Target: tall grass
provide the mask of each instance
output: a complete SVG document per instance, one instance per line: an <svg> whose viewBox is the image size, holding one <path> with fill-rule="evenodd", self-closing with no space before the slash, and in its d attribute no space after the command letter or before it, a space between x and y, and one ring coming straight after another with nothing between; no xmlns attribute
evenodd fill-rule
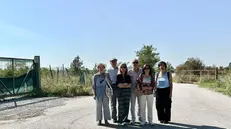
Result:
<svg viewBox="0 0 231 129"><path fill-rule="evenodd" d="M223 93L223 94L231 96L231 73L228 73L222 76L219 76L218 80L211 79L207 79L203 78L199 84L202 87L209 88L215 90L215 91Z"/></svg>
<svg viewBox="0 0 231 129"><path fill-rule="evenodd" d="M68 97L81 96L85 96L92 95L91 84L91 76L89 75L84 79L86 79L86 83L84 84L79 83L79 77L77 76L68 77L66 76L62 77L62 76L57 79L52 78L50 77L42 76L41 79L41 84L42 90L45 96L55 96Z"/></svg>

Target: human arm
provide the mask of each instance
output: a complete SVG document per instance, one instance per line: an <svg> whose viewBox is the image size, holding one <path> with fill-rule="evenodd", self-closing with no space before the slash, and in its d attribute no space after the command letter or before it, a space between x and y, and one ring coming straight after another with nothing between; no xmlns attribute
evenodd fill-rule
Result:
<svg viewBox="0 0 231 129"><path fill-rule="evenodd" d="M124 83L124 88L130 88L131 86L131 78L128 74L126 77L126 83Z"/></svg>
<svg viewBox="0 0 231 129"><path fill-rule="evenodd" d="M116 84L118 88L121 88L125 85L122 83L121 76L119 75L117 75Z"/></svg>

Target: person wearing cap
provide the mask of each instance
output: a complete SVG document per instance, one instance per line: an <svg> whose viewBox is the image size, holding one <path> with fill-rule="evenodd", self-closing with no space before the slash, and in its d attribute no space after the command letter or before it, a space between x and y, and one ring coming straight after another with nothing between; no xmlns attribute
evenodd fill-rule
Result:
<svg viewBox="0 0 231 129"><path fill-rule="evenodd" d="M98 70L98 73L94 74L92 78L92 86L94 97L94 98L96 101L96 121L98 121L98 125L102 125L102 109L103 111L105 123L106 124L108 125L109 124L108 120L111 120L109 105L109 98L106 94L106 92L107 82L111 82L110 77L106 72L105 74L105 65L101 63L97 66ZM108 81L106 80L107 78L108 80Z"/></svg>
<svg viewBox="0 0 231 129"><path fill-rule="evenodd" d="M172 77L171 73L166 70L167 69L167 65L166 62L162 61L158 64L159 71L161 72L157 72L155 76L156 88L156 106L158 118L158 120L162 123L168 124L171 119L171 113L172 95L173 85L172 81Z"/></svg>
<svg viewBox="0 0 231 129"><path fill-rule="evenodd" d="M115 58L113 58L110 60L111 68L108 69L107 72L109 75L111 79L112 83L111 85L113 90L113 94L111 98L111 102L112 118L114 123L117 123L118 122L117 117L117 102L118 98L117 94L118 88L116 84L118 71L117 63L117 59Z"/></svg>
<svg viewBox="0 0 231 129"><path fill-rule="evenodd" d="M136 115L135 111L136 101L137 99L138 105L138 111L137 116L138 116L140 121L141 121L140 114L140 108L139 97L137 89L137 80L139 76L142 72L142 70L143 69L139 68L138 60L136 59L135 58L132 62L133 66L133 68L128 71L129 76L130 75L132 83L131 86L131 105L130 110L132 118L131 123L132 124L134 124L136 120Z"/></svg>

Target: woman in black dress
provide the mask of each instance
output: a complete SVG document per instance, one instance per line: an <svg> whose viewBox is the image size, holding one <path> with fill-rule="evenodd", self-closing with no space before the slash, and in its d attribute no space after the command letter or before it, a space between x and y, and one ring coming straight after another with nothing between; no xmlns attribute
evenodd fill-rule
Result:
<svg viewBox="0 0 231 129"><path fill-rule="evenodd" d="M127 71L127 65L125 64L121 64L119 71L119 74L117 76L117 85L119 89L118 96L119 106L118 104L119 112L119 118L118 123L119 125L123 125L127 123L128 121L129 123L128 116L129 110L129 106L131 94L131 88L130 90L131 84L131 79L129 75L127 73L128 69Z"/></svg>

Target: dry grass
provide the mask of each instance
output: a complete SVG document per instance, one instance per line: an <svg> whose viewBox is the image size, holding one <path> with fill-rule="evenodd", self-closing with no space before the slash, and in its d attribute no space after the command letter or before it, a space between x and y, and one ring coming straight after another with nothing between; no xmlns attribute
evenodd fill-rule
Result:
<svg viewBox="0 0 231 129"><path fill-rule="evenodd" d="M73 77L59 77L59 79L53 79L50 77L41 77L41 84L42 90L45 96L53 96L68 97L81 96L85 96L92 95L91 84L91 76L87 76L86 79L86 83L84 84L80 84L79 81L79 77L75 77L77 76Z"/></svg>
<svg viewBox="0 0 231 129"><path fill-rule="evenodd" d="M229 73L223 76L220 76L218 80L216 80L202 79L202 81L198 84L202 87L208 88L216 91L219 92L223 93L223 94L231 96L231 73Z"/></svg>

